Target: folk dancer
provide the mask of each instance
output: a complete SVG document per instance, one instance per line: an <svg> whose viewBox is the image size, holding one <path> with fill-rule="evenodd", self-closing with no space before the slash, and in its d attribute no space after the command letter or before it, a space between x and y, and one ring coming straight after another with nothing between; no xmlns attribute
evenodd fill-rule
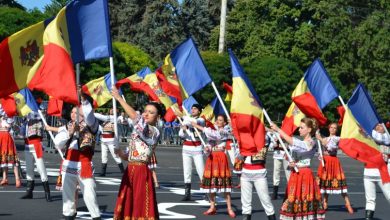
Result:
<svg viewBox="0 0 390 220"><path fill-rule="evenodd" d="M191 187L192 165L192 161L194 161L197 173L200 179L200 182L202 182L204 168L203 147L199 138L191 124L191 120L194 119L196 120L198 125L205 126L205 120L199 117L201 113L202 107L198 104L193 104L191 110L191 118L186 116L184 117L183 124L179 132L179 136L184 139L183 146L182 154L183 162L183 168L185 188L185 194L182 201L191 201Z"/></svg>
<svg viewBox="0 0 390 220"><path fill-rule="evenodd" d="M354 211L351 205L347 192L347 186L344 172L340 162L337 156L338 145L340 137L336 136L337 131L338 127L337 123L331 123L328 127L330 136L326 138L322 138L318 132L316 135L317 139L319 139L324 146L323 157L325 167L322 166L320 162L317 173L318 175L319 183L321 194L323 194L323 199L324 209L327 209L328 205L328 194L341 194L345 201L345 205L349 213L353 214Z"/></svg>
<svg viewBox="0 0 390 220"><path fill-rule="evenodd" d="M105 115L98 113L94 113L95 118L102 122L103 122L102 127L101 140L100 138L101 146L101 156L102 162L101 167L101 171L99 176L103 177L106 176L107 165L108 161L108 152L110 152L112 156L119 168L121 173L123 173L124 169L121 158L117 155L114 152L114 148L115 150L117 144L118 144L116 139L115 141L114 122L115 119L113 113L113 109L110 109L109 115Z"/></svg>
<svg viewBox="0 0 390 220"><path fill-rule="evenodd" d="M316 144L313 138L318 127L316 120L311 118L302 118L299 129L300 138L295 137L291 137L273 123L271 127L274 131L279 132L280 136L289 144L292 155L294 161L289 164L290 168L298 167L299 172L293 170L290 176L287 187L285 199L280 210L280 220L303 219L314 219L321 220L325 219L325 210L323 206L320 190L316 182L310 167L310 163L316 152Z"/></svg>
<svg viewBox="0 0 390 220"><path fill-rule="evenodd" d="M204 192L210 194L210 208L202 214L207 215L215 215L217 210L215 201L216 193L224 193L227 205L227 210L228 214L231 218L235 218L236 215L233 210L231 204L231 199L232 179L229 166L229 162L225 150L228 138L231 133L230 129L226 129L227 119L226 115L217 115L215 126L216 130L198 125L196 121L192 121L192 126L203 132L207 138L208 143L204 150L208 156L200 188Z"/></svg>
<svg viewBox="0 0 390 220"><path fill-rule="evenodd" d="M128 149L128 154L119 149L114 150L122 159L128 160L128 165L123 175L114 212L114 220L131 219L146 219L150 220L159 219L159 214L156 199L155 189L153 183L152 173L148 167L148 164L152 156L154 150L157 145L160 133L156 125L158 119L164 115L162 106L155 102L151 102L145 105L144 112L140 116L130 105L125 102L119 94L116 88L112 88L112 96L118 101L132 120L134 124L134 129L130 137Z"/></svg>
<svg viewBox="0 0 390 220"><path fill-rule="evenodd" d="M26 194L20 199L33 199L33 192L35 184L34 177L34 160L44 188L46 201L51 202L50 190L49 186L47 173L43 158L43 146L42 142L44 129L43 123L38 113L36 112L31 112L26 116L26 120L25 127L26 125L25 134L25 155L26 167L27 185Z"/></svg>
<svg viewBox="0 0 390 220"><path fill-rule="evenodd" d="M377 184L381 189L387 201L390 203L390 184L383 184L380 175L379 170L371 165L365 163L364 174L364 183L366 202L366 211L365 216L366 220L370 220L373 219L376 203L376 188L375 184ZM389 159L390 153L390 137L385 132L384 128L381 124L377 124L375 128L372 132L372 136L374 140L381 148L384 159L388 164L388 169L390 173Z"/></svg>

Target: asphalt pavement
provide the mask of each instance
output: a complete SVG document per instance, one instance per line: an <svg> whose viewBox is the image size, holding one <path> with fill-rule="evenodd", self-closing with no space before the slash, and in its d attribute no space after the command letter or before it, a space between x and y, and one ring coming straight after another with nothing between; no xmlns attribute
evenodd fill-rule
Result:
<svg viewBox="0 0 390 220"><path fill-rule="evenodd" d="M159 146L156 152L158 162L157 175L161 186L157 190L157 201L161 219L229 219L226 208L226 204L222 194L217 197L218 209L216 216L205 216L201 213L207 210L209 205L199 190L199 179L194 168L192 180L193 194L193 200L188 202L181 202L184 191L181 147L173 147ZM0 185L0 219L29 220L33 219L50 220L61 219L62 213L62 199L61 192L55 189L55 184L59 169L60 158L58 154L46 153L44 157L48 173L53 202L46 202L42 185L37 172L34 179L36 183L33 200L23 200L19 198L25 193L26 180L23 180L24 187L16 189L13 171L9 175L10 185L4 187ZM363 181L363 164L351 159L340 152L339 156L346 174L349 194L355 213L350 215L345 208L341 195L329 195L329 207L326 213L326 219L338 220L343 219L364 219L365 211L365 201ZM110 155L107 173L107 177L99 177L101 158L100 147L97 147L93 160L95 168L98 202L102 215L102 219L112 219L117 195L121 179L121 172ZM385 220L390 219L389 204L377 186L377 205L375 213L375 220ZM253 208L252 219L267 219L266 215L255 192L253 198ZM242 218L241 212L240 189L234 189L232 193L232 203L238 219ZM77 208L77 219L91 219L80 192ZM273 200L277 217L280 209L286 185L286 181L283 173L278 200ZM272 190L272 180L273 164L272 153L269 152L266 165L268 172L267 176L270 194ZM24 168L24 154L21 143L17 141L19 155ZM315 174L318 166L318 160L313 160L312 168ZM233 180L236 184L238 179L235 175ZM121 147L125 147L127 143L122 143Z"/></svg>

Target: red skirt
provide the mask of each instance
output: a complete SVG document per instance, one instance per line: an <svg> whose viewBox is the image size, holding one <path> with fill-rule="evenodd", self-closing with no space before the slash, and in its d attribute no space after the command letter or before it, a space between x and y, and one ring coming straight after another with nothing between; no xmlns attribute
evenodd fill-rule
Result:
<svg viewBox="0 0 390 220"><path fill-rule="evenodd" d="M310 168L300 168L298 173L292 171L288 184L286 191L286 197L282 205L280 212L280 219L292 220L315 219L320 220L325 219L325 213L319 188L317 184Z"/></svg>
<svg viewBox="0 0 390 220"><path fill-rule="evenodd" d="M5 131L0 131L0 166L3 167L7 167L11 168L16 164L19 159L18 159L16 147L13 139L9 132Z"/></svg>
<svg viewBox="0 0 390 220"><path fill-rule="evenodd" d="M200 187L202 191L209 193L224 192L231 192L232 186L232 179L229 166L229 162L227 157L225 153L221 151L217 151L211 153L207 159L203 176L202 182Z"/></svg>
<svg viewBox="0 0 390 220"><path fill-rule="evenodd" d="M320 186L321 193L332 194L336 194L347 193L347 186L345 176L339 160L336 156L324 156L325 167L322 167L322 164L319 165L318 170L319 188Z"/></svg>
<svg viewBox="0 0 390 220"><path fill-rule="evenodd" d="M156 156L154 150L152 156L150 159L148 165L149 169L153 169L157 168L157 164L158 164Z"/></svg>
<svg viewBox="0 0 390 220"><path fill-rule="evenodd" d="M147 164L136 162L129 162L127 167L123 175L122 180L120 187L114 212L114 220L131 219L145 219L150 220L159 219L159 215L158 210L154 185L151 171L147 166Z"/></svg>

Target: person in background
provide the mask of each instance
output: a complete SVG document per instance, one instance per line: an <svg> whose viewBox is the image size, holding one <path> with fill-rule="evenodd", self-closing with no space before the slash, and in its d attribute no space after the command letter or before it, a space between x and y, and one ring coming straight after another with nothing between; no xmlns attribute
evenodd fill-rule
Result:
<svg viewBox="0 0 390 220"><path fill-rule="evenodd" d="M3 178L0 183L1 186L5 186L9 184L8 177L8 169L13 167L15 179L15 184L16 188L20 188L21 186L19 175L18 163L16 162L19 160L15 144L10 132L12 125L14 122L14 118L8 117L0 103L0 166L2 169Z"/></svg>
<svg viewBox="0 0 390 220"><path fill-rule="evenodd" d="M202 214L207 215L215 215L217 211L215 197L216 199L216 193L224 193L227 206L228 215L232 218L236 218L236 215L232 208L231 201L232 179L229 166L229 162L225 150L228 139L232 131L227 126L227 119L226 115L217 115L215 125L216 130L198 125L196 121L192 121L192 126L197 129L203 132L207 138L208 143L204 150L208 156L200 188L204 192L210 194L210 208Z"/></svg>
<svg viewBox="0 0 390 220"><path fill-rule="evenodd" d="M325 165L324 168L320 162L317 174L318 174L319 184L321 192L323 195L323 199L324 209L328 209L328 198L329 194L341 194L345 201L345 205L349 213L353 215L354 211L351 205L347 192L347 186L344 172L340 162L337 156L338 144L340 140L340 137L336 135L338 128L337 123L330 123L328 127L329 131L329 137L323 138L318 132L316 135L317 139L319 139L324 146L323 157Z"/></svg>
<svg viewBox="0 0 390 220"><path fill-rule="evenodd" d="M108 152L110 152L113 158L117 164L119 168L121 173L123 173L124 169L121 158L117 155L114 152L114 150L118 144L116 140L115 141L114 121L115 119L113 113L113 109L110 109L109 114L110 115L103 115L99 113L94 113L95 118L103 123L101 126L102 127L101 140L101 150L102 166L100 176L102 177L106 176L106 172L108 160Z"/></svg>

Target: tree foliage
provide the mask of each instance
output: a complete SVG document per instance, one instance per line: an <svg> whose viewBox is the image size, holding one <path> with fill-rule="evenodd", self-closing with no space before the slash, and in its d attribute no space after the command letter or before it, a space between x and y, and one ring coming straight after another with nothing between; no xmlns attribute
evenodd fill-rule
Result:
<svg viewBox="0 0 390 220"><path fill-rule="evenodd" d="M381 115L389 116L389 99L385 98L390 95L389 87L390 81L389 75L390 69L388 60L389 54L389 25L390 21L389 14L390 2L381 0L372 1L366 0L361 1L345 0L320 1L316 0L285 1L247 0L237 2L228 17L227 34L227 45L237 51L238 56L253 59L268 57L277 57L284 58L297 63L302 73L313 60L320 57L331 76L332 80L339 83L339 89L346 102L357 82L364 82L370 91ZM213 31L212 43L214 49L217 31Z"/></svg>

